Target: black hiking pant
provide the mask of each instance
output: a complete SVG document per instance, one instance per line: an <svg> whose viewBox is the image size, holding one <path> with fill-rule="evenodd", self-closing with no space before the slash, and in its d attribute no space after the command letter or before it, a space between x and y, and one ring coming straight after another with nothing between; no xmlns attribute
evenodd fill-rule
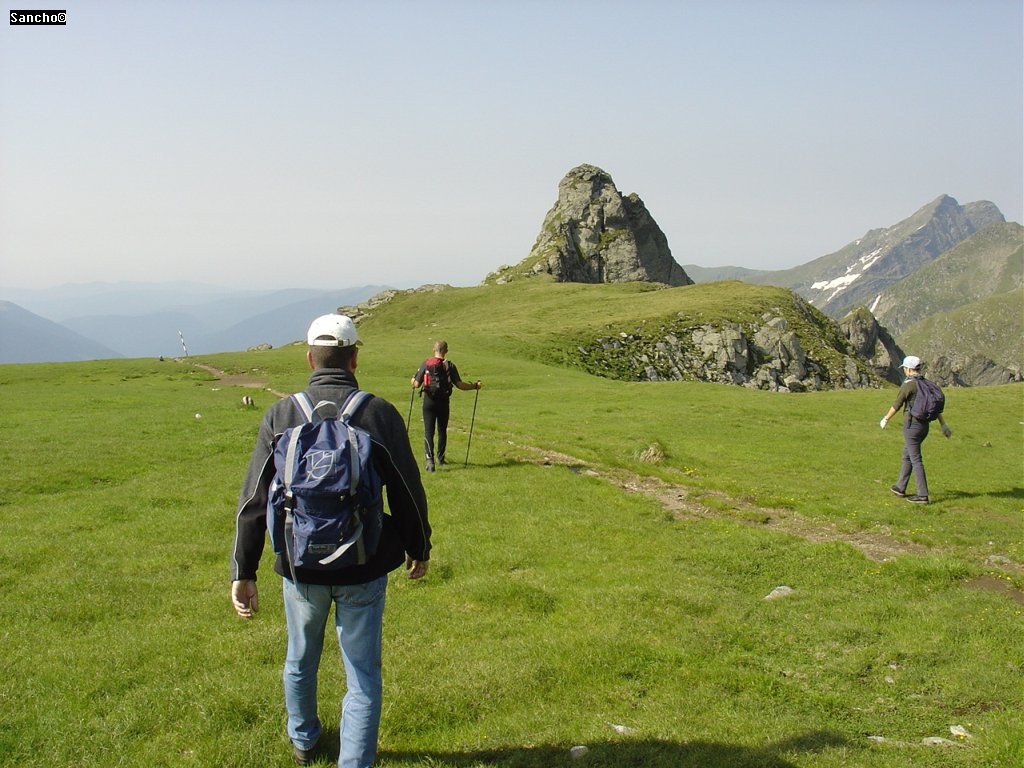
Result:
<svg viewBox="0 0 1024 768"><path fill-rule="evenodd" d="M447 440L447 430L450 412L450 398L434 398L424 394L422 410L424 425L424 440L425 456L428 461L435 461L434 443L436 431L437 441L436 461L442 464L445 460Z"/></svg>

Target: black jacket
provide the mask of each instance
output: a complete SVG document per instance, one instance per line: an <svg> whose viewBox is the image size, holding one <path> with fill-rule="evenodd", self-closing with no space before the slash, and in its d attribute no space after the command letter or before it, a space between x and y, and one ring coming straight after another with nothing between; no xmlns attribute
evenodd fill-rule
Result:
<svg viewBox="0 0 1024 768"><path fill-rule="evenodd" d="M411 450L403 419L394 406L385 400L375 397L368 400L352 418L352 423L370 433L373 443L373 460L386 489L387 507L381 539L376 553L366 564L328 572L296 569L299 582L318 584L356 584L371 581L401 566L407 554L415 560L429 561L431 531L427 514L427 504L417 465ZM273 449L275 440L286 428L304 424L305 417L291 398L283 398L265 412L241 491L236 518L236 532L231 562L231 580L255 579L266 537L266 510L269 487L274 475ZM312 372L306 391L314 404L324 400L340 403L358 386L353 373L340 369L320 369ZM273 570L290 580L290 569L285 557L278 555Z"/></svg>

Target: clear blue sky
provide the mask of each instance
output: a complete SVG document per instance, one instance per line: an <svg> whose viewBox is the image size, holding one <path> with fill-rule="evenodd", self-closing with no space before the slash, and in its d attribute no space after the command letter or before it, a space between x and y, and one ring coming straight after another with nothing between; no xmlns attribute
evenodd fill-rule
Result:
<svg viewBox="0 0 1024 768"><path fill-rule="evenodd" d="M837 250L870 229L892 225L943 193L961 201L992 200L1011 221L1024 220L1024 24L1021 0L595 0L272 1L68 0L67 26L0 26L0 285L34 287L97 280L195 280L242 287L387 284L405 287L430 282L473 285L494 269L526 258L566 171L582 162L601 166L624 194L637 192L666 234L677 262L785 268Z"/></svg>

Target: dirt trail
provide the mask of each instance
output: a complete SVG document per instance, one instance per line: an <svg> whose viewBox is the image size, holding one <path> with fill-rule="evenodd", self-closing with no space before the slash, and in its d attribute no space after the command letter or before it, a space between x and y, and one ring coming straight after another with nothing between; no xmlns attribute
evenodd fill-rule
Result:
<svg viewBox="0 0 1024 768"><path fill-rule="evenodd" d="M217 378L218 382L224 386L234 386L260 389L272 393L279 397L287 397L288 393L282 393L267 387L267 382L255 378L247 374L228 374L224 371L209 365L178 357L174 358L175 362L189 365L204 370Z"/></svg>
<svg viewBox="0 0 1024 768"><path fill-rule="evenodd" d="M847 531L828 521L808 519L794 510L761 506L715 490L695 489L688 485L676 484L619 468L599 467L573 456L532 446L516 445L520 449L532 456L535 463L548 466L564 466L572 471L603 479L631 494L642 494L655 500L677 519L697 519L726 518L753 527L766 528L797 536L812 542L842 542L856 548L872 561L881 562L906 554L921 555L943 553L940 549L898 539L881 532ZM1019 603L1024 603L1024 592L997 580L983 578L968 582L973 587L1001 591ZM1024 574L1024 565L1003 557L987 558L983 564L988 569L1017 575Z"/></svg>

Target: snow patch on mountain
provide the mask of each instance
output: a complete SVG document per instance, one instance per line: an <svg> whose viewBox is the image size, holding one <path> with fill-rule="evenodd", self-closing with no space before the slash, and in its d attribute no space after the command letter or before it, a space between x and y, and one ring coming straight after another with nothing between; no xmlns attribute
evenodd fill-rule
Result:
<svg viewBox="0 0 1024 768"><path fill-rule="evenodd" d="M831 301L837 295L847 288L870 269L881 257L884 249L880 247L864 255L846 269L846 274L833 280L816 282L811 285L812 290L832 291L825 302Z"/></svg>

